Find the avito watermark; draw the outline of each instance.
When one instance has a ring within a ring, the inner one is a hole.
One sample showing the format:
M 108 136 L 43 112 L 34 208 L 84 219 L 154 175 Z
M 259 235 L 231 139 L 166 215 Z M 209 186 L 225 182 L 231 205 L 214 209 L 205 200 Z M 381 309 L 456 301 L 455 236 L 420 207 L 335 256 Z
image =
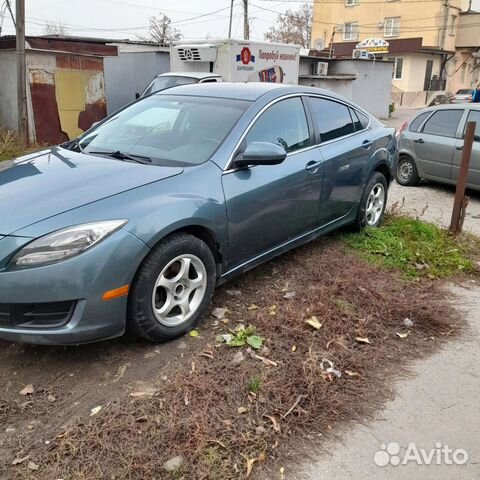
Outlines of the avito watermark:
M 420 448 L 414 443 L 409 443 L 404 452 L 402 450 L 399 444 L 395 442 L 386 444 L 382 444 L 374 456 L 374 461 L 377 466 L 384 467 L 388 465 L 396 466 L 401 465 L 405 465 L 409 463 L 415 463 L 418 465 L 465 465 L 468 461 L 468 453 L 463 449 L 454 449 L 442 444 L 438 442 L 435 444 L 435 448 L 430 449 Z

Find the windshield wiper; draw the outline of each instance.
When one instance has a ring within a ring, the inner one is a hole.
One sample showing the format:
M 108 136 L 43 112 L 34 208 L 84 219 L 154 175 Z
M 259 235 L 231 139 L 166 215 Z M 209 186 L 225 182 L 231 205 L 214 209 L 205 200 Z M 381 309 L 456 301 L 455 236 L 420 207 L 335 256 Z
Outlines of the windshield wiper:
M 112 157 L 121 160 L 127 160 L 132 161 L 143 164 L 146 162 L 150 163 L 153 161 L 150 157 L 134 154 L 128 154 L 118 150 L 113 152 L 103 151 L 99 151 L 85 152 L 86 154 L 99 155 L 103 155 Z

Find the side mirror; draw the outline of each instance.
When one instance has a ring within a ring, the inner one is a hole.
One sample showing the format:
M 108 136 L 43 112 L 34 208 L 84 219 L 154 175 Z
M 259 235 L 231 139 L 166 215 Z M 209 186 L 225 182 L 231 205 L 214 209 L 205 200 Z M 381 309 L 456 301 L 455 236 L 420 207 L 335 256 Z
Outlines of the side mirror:
M 234 161 L 234 166 L 238 168 L 245 167 L 251 165 L 277 165 L 282 163 L 287 157 L 287 153 L 282 146 L 268 142 L 253 142 L 248 145 L 245 151 L 237 156 Z
M 135 99 L 139 99 L 140 97 L 140 93 L 136 92 L 135 95 Z

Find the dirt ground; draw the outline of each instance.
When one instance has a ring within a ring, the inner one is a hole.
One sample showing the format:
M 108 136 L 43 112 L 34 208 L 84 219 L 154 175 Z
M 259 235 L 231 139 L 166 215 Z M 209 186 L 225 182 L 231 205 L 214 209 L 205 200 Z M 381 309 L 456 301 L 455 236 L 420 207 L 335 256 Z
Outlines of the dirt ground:
M 171 371 L 171 364 L 178 365 L 188 351 L 188 342 L 194 339 L 186 338 L 162 345 L 153 345 L 136 338 L 126 336 L 115 340 L 76 347 L 49 347 L 14 344 L 0 341 L 0 382 L 3 392 L 2 396 L 24 400 L 19 402 L 28 414 L 12 411 L 13 405 L 0 400 L 0 413 L 9 412 L 8 421 L 0 432 L 0 459 L 10 458 L 13 453 L 9 447 L 9 438 L 21 432 L 30 432 L 34 442 L 47 442 L 61 430 L 77 418 L 88 416 L 93 408 L 121 398 L 133 390 L 138 381 L 150 382 L 164 371 Z M 33 385 L 35 392 L 34 401 L 27 396 L 23 397 L 18 393 L 27 385 Z
M 240 365 L 235 364 L 236 349 L 211 344 L 226 326 L 211 316 L 205 318 L 198 337 L 188 336 L 166 345 L 154 345 L 129 337 L 87 346 L 60 348 L 35 347 L 0 342 L 0 460 L 0 478 L 68 479 L 175 478 L 161 473 L 164 462 L 180 451 L 186 458 L 184 480 L 246 478 L 245 462 L 265 463 L 266 479 L 295 479 L 279 473 L 277 466 L 292 459 L 292 447 L 321 438 L 321 431 L 332 431 L 347 420 L 367 418 L 394 394 L 389 382 L 407 371 L 397 366 L 404 356 L 412 359 L 432 353 L 450 337 L 454 338 L 461 327 L 433 283 L 404 283 L 397 277 L 344 252 L 339 237 L 312 243 L 265 265 L 216 291 L 213 307 L 226 307 L 231 324 L 254 324 L 265 338 L 265 348 L 259 352 L 267 362 L 246 353 Z M 332 359 L 342 376 L 322 370 L 323 357 Z M 321 324 L 319 332 L 304 323 L 313 313 Z M 411 336 L 402 323 L 406 317 L 416 319 Z M 284 298 L 291 291 L 297 292 L 292 298 Z

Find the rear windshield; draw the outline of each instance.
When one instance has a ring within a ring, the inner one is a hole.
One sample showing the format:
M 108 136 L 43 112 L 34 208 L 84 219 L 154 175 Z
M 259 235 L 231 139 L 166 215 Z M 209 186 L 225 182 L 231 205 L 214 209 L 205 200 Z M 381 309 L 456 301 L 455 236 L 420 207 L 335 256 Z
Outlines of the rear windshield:
M 145 91 L 142 96 L 145 96 L 155 92 L 161 91 L 170 88 L 177 86 L 198 83 L 199 80 L 191 77 L 177 76 L 163 76 L 155 78 Z
M 460 95 L 467 95 L 472 93 L 472 90 L 470 89 L 461 89 L 457 91 L 457 94 Z

